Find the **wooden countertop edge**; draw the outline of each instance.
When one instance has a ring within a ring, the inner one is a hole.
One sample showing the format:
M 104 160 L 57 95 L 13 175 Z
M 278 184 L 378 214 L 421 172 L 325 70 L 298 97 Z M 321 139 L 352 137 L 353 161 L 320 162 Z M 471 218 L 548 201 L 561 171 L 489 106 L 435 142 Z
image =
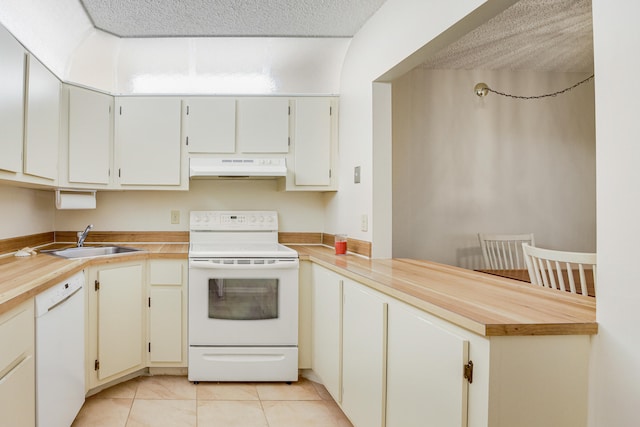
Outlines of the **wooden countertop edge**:
M 321 254 L 314 248 L 312 253 L 299 246 L 299 260 L 306 260 L 316 263 L 346 277 L 426 312 L 482 336 L 520 336 L 543 335 L 592 335 L 598 333 L 598 322 L 585 322 L 581 321 L 558 323 L 513 323 L 509 322 L 501 323 L 482 323 L 439 305 L 398 290 L 356 272 L 360 267 L 352 266 L 343 258 L 334 256 L 329 248 L 326 254 Z M 523 293 L 539 291 L 529 289 L 514 281 L 507 279 L 495 278 L 490 280 L 496 280 L 520 287 Z M 557 298 L 568 304 L 575 303 L 559 293 Z M 469 278 L 481 273 L 469 271 Z M 416 266 L 424 263 L 420 261 L 415 261 Z M 457 273 L 459 269 L 455 269 Z
M 391 287 L 366 276 L 366 268 L 355 263 L 349 264 L 348 259 L 362 260 L 366 263 L 372 260 L 354 255 L 350 255 L 346 258 L 334 256 L 330 248 L 313 248 L 308 245 L 289 245 L 298 250 L 300 260 L 311 261 L 373 289 L 477 334 L 483 336 L 565 335 L 592 335 L 598 332 L 597 322 L 535 323 L 483 323 L 450 309 Z M 7 311 L 79 271 L 90 266 L 147 259 L 188 259 L 188 244 L 167 243 L 147 244 L 137 243 L 129 246 L 142 249 L 138 252 L 93 258 L 66 260 L 39 253 L 36 257 L 51 257 L 56 267 L 47 268 L 46 273 L 35 279 L 21 283 L 4 294 L 0 293 L 0 314 Z M 508 279 L 492 278 L 493 282 L 507 280 L 510 285 L 521 285 Z M 425 262 L 416 261 L 410 263 L 420 266 Z M 422 286 L 406 280 L 405 284 L 418 286 Z M 468 274 L 457 269 L 451 269 L 459 274 Z M 483 274 L 469 271 L 471 275 Z M 531 291 L 525 287 L 522 292 Z M 375 276 L 373 268 L 370 272 Z M 562 300 L 563 295 L 557 297 Z
M 67 259 L 57 258 L 50 255 L 42 254 L 35 255 L 35 257 L 51 257 L 63 265 L 56 267 L 51 267 L 50 271 L 36 279 L 27 281 L 11 289 L 11 291 L 4 294 L 0 294 L 0 314 L 8 311 L 32 297 L 62 281 L 79 271 L 91 266 L 98 265 L 133 261 L 143 259 L 188 259 L 188 254 L 187 249 L 165 252 L 157 252 L 157 246 L 166 247 L 167 244 L 136 244 L 127 246 L 142 249 L 137 252 L 113 255 L 102 257 L 75 259 Z M 150 250 L 143 249 L 146 246 L 152 246 Z M 188 249 L 188 244 L 183 245 Z M 169 244 L 178 246 L 181 244 Z

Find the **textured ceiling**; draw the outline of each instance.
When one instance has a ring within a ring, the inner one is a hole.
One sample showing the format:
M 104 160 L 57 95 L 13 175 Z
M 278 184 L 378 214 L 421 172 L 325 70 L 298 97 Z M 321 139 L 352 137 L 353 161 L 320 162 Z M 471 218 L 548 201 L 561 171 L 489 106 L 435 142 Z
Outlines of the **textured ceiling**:
M 593 45 L 591 0 L 522 0 L 428 59 L 422 66 L 433 69 L 493 69 L 534 70 L 564 72 L 593 72 Z
M 269 37 L 352 37 L 371 15 L 375 13 L 386 0 L 167 0 L 79 0 L 96 28 L 121 37 L 181 37 L 185 36 L 232 37 L 250 36 Z
M 82 4 L 95 27 L 121 37 L 352 37 L 386 0 L 77 0 Z M 591 0 L 520 0 L 505 11 L 429 58 L 422 66 L 433 69 L 491 69 L 532 70 L 566 72 L 593 72 L 593 46 Z

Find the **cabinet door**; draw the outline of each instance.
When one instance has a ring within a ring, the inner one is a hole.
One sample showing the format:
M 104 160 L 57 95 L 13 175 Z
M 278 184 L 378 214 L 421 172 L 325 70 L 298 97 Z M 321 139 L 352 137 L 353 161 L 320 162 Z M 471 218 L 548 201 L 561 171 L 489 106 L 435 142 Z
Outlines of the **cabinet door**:
M 343 319 L 343 392 L 341 405 L 344 412 L 356 427 L 374 427 L 383 426 L 385 406 L 386 350 L 386 326 L 387 304 L 377 292 L 349 280 L 345 280 L 344 286 Z
M 238 100 L 237 137 L 239 150 L 243 153 L 287 153 L 289 149 L 289 102 L 288 98 L 270 97 L 263 98 L 242 98 Z
M 331 100 L 326 98 L 300 98 L 295 101 L 294 159 L 295 177 L 295 185 L 304 186 L 326 186 L 330 184 L 331 166 Z
M 185 121 L 186 135 L 189 153 L 235 153 L 236 111 L 236 98 L 213 98 L 205 97 L 203 98 L 192 98 L 185 101 L 183 106 Z
M 109 184 L 112 153 L 111 144 L 112 114 L 113 97 L 90 90 L 74 87 L 69 87 L 69 166 L 68 170 L 69 182 L 76 183 L 101 184 Z
M 182 333 L 182 313 L 183 297 L 181 288 L 153 287 L 150 291 L 150 297 L 149 350 L 151 362 L 182 362 L 182 357 L 183 336 Z
M 312 271 L 312 369 L 321 379 L 325 387 L 337 402 L 341 402 L 341 368 L 342 346 L 342 286 L 343 282 L 340 276 L 313 263 Z
M 35 374 L 34 358 L 32 354 L 22 360 L 5 375 L 0 378 L 0 414 L 2 414 L 2 425 L 11 426 L 35 426 Z
M 175 186 L 180 185 L 181 173 L 180 129 L 181 115 L 181 103 L 179 98 L 147 97 L 140 98 L 117 98 L 116 105 L 115 135 L 117 151 L 118 171 L 121 185 L 171 185 Z
M 29 55 L 25 141 L 24 152 L 24 173 L 54 180 L 57 176 L 57 165 L 59 142 L 60 91 L 61 87 L 60 81 L 34 57 Z
M 98 277 L 99 285 L 97 310 L 98 328 L 97 337 L 99 369 L 98 378 L 103 379 L 119 373 L 142 365 L 143 359 L 143 289 L 142 264 L 136 264 L 127 266 L 110 268 L 103 268 L 98 271 Z
M 186 361 L 185 354 L 186 344 L 186 313 L 184 309 L 186 305 L 185 291 L 186 279 L 186 262 L 179 260 L 149 260 L 149 281 L 150 285 L 149 294 L 149 361 L 156 366 L 160 363 L 180 363 Z
M 34 323 L 33 299 L 30 300 L 11 310 L 0 315 L 0 425 L 5 426 L 35 426 L 35 394 Z
M 25 67 L 25 52 L 21 45 L 0 25 L 0 75 L 0 169 L 12 172 L 21 172 L 22 168 L 24 97 Z
M 463 376 L 463 367 L 468 361 L 468 341 L 434 324 L 426 314 L 399 303 L 393 303 L 389 306 L 388 321 L 387 401 L 386 427 L 434 426 L 443 427 L 459 427 L 467 425 L 467 400 L 468 382 Z

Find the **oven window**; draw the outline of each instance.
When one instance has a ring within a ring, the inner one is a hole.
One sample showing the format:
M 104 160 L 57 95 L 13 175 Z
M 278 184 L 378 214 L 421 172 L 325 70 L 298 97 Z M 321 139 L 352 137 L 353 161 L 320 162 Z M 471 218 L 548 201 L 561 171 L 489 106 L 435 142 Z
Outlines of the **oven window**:
M 208 317 L 214 319 L 245 320 L 256 320 L 273 319 L 278 317 L 278 279 L 209 279 L 209 290 Z

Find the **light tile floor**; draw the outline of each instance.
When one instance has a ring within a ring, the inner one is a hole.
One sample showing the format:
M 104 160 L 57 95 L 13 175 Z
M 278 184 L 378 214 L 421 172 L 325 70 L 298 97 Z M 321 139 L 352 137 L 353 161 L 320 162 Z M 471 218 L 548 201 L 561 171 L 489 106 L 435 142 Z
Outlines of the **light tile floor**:
M 88 398 L 74 422 L 72 427 L 137 427 L 141 426 L 158 427 L 305 427 L 353 427 L 323 386 L 303 378 L 293 384 L 279 383 L 190 383 L 185 376 L 148 376 L 134 379 L 114 386 Z

